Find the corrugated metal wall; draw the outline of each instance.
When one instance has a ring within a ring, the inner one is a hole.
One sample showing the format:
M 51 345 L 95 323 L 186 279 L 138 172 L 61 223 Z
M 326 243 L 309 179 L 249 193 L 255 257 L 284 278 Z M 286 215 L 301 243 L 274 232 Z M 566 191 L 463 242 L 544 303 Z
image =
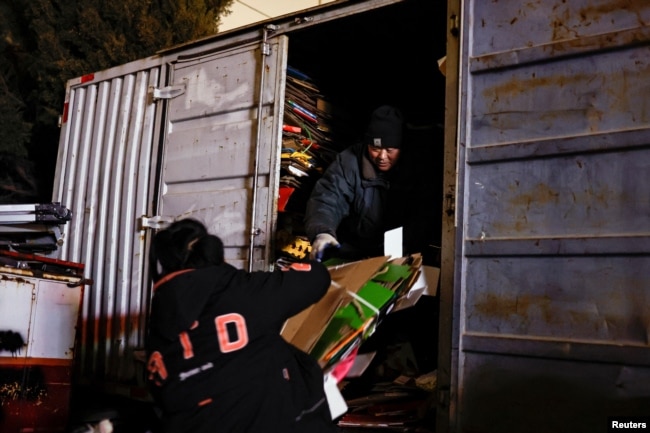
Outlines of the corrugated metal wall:
M 69 83 L 66 96 L 67 118 L 63 119 L 54 198 L 72 210 L 73 218 L 65 229 L 65 240 L 60 250 L 60 258 L 85 264 L 86 276 L 95 282 L 87 288 L 83 302 L 80 344 L 76 356 L 82 381 L 105 380 L 125 381 L 135 377 L 133 350 L 143 345 L 144 328 L 150 295 L 149 286 L 141 272 L 145 258 L 145 233 L 138 225 L 139 218 L 148 213 L 152 200 L 150 188 L 155 174 L 154 155 L 157 151 L 156 105 L 148 93 L 151 86 L 160 86 L 162 68 L 152 57 L 149 64 L 136 62 L 92 76 Z
M 463 84 L 461 105 L 459 210 L 462 223 L 459 231 L 461 250 L 456 257 L 459 329 L 457 432 L 556 432 L 606 432 L 608 415 L 646 415 L 650 402 L 650 251 L 648 244 L 649 189 L 645 180 L 650 174 L 650 3 L 644 0 L 471 1 L 466 2 L 463 34 L 466 43 L 461 54 Z

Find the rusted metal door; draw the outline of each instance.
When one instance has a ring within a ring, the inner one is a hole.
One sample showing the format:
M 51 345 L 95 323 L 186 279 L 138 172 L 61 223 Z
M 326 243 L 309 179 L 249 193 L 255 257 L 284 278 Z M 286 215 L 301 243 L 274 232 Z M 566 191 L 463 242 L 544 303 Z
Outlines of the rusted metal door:
M 453 305 L 453 325 L 450 430 L 461 432 L 607 432 L 608 417 L 650 415 L 650 243 L 648 237 L 650 199 L 650 3 L 644 0 L 469 1 L 462 2 L 458 139 L 458 172 L 456 187 L 456 230 Z M 456 183 L 449 175 L 446 184 Z
M 267 268 L 272 252 L 273 234 L 276 220 L 282 119 L 282 95 L 286 62 L 286 37 L 279 37 L 270 42 L 264 41 L 212 53 L 199 52 L 179 58 L 172 67 L 171 87 L 178 89 L 182 93 L 169 101 L 163 159 L 160 215 L 174 219 L 192 217 L 203 221 L 212 233 L 219 235 L 224 242 L 226 261 L 242 268 L 259 269 Z

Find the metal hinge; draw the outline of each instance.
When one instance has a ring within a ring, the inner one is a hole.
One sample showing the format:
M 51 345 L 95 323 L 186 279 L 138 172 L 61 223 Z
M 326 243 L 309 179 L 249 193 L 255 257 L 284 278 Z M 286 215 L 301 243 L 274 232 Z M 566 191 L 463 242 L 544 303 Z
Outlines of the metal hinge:
M 271 53 L 271 48 L 269 43 L 268 42 L 268 37 L 272 34 L 277 31 L 278 27 L 278 26 L 273 24 L 269 24 L 264 27 L 263 41 L 262 44 L 262 54 L 265 56 L 269 56 Z
M 172 99 L 181 95 L 185 93 L 186 87 L 184 83 L 179 85 L 175 85 L 164 87 L 159 89 L 152 86 L 149 87 L 149 94 L 153 102 L 163 99 Z
M 142 215 L 138 221 L 139 230 L 150 229 L 163 229 L 167 227 L 174 222 L 175 218 L 168 216 L 154 216 L 150 217 Z
M 457 14 L 452 14 L 450 17 L 449 30 L 452 36 L 457 37 L 460 35 L 460 18 Z
M 444 199 L 444 210 L 446 214 L 450 217 L 454 215 L 455 211 L 455 195 L 451 192 L 449 192 L 445 194 Z

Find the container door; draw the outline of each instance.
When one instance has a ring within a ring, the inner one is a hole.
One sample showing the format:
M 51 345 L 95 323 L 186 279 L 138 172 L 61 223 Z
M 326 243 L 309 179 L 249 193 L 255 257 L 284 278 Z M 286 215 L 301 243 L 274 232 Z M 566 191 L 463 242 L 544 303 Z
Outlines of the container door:
M 159 215 L 173 219 L 191 217 L 203 221 L 210 231 L 220 236 L 225 244 L 226 261 L 240 268 L 261 269 L 268 265 L 273 249 L 272 243 L 277 210 L 278 181 L 282 118 L 282 92 L 286 67 L 286 37 L 277 37 L 271 43 L 259 42 L 224 51 L 193 54 L 174 63 L 171 72 L 171 87 L 182 89 L 183 93 L 169 101 L 162 167 Z
M 650 206 L 650 3 L 645 0 L 555 0 L 530 2 L 469 0 L 463 4 L 459 127 L 455 283 L 456 347 L 452 354 L 456 395 L 452 396 L 454 432 L 603 432 L 608 430 L 608 417 L 647 415 L 650 404 L 650 244 L 648 225 Z
M 146 231 L 136 222 L 144 215 L 151 215 L 151 199 L 150 186 L 155 175 L 160 129 L 161 109 L 151 96 L 151 90 L 165 86 L 166 68 L 159 57 L 155 56 L 77 78 L 69 81 L 66 90 L 66 103 L 62 121 L 56 175 L 52 201 L 61 203 L 72 211 L 72 220 L 64 226 L 64 242 L 57 251 L 56 258 L 85 264 L 84 274 L 94 282 L 83 298 L 80 346 L 75 356 L 79 361 L 79 376 L 86 379 L 108 376 L 131 379 L 137 374 L 131 353 L 134 347 L 142 347 L 147 317 L 150 283 L 142 274 L 146 264 Z

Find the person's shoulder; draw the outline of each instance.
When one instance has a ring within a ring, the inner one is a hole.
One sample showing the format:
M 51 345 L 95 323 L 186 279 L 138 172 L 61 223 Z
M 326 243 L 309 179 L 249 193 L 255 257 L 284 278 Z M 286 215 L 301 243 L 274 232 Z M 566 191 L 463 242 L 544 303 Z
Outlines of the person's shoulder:
M 359 143 L 350 146 L 342 151 L 338 154 L 337 159 L 340 165 L 347 168 L 351 168 L 358 167 L 363 154 L 363 146 Z
M 203 268 L 196 269 L 187 277 L 197 280 L 203 280 L 201 281 L 209 280 L 214 281 L 224 279 L 228 279 L 233 277 L 239 272 L 246 272 L 242 270 L 239 270 L 230 264 L 224 262 L 224 263 L 217 265 L 208 266 Z
M 352 155 L 358 158 L 360 154 L 361 155 L 364 148 L 364 144 L 360 142 L 351 145 L 346 148 L 342 151 L 339 153 L 342 155 Z

